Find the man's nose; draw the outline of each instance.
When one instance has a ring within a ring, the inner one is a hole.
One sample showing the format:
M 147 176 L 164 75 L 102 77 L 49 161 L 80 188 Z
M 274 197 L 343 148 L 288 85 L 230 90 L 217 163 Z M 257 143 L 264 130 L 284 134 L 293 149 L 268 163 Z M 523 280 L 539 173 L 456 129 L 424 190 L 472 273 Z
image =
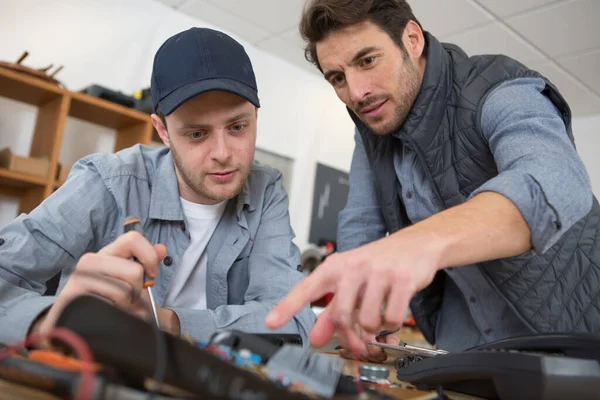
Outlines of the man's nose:
M 227 136 L 226 132 L 218 132 L 214 137 L 213 145 L 211 151 L 211 157 L 216 161 L 220 163 L 226 163 L 230 158 L 232 153 Z
M 368 79 L 362 75 L 358 73 L 346 76 L 346 80 L 349 91 L 350 99 L 355 105 L 369 97 L 371 93 L 370 84 Z

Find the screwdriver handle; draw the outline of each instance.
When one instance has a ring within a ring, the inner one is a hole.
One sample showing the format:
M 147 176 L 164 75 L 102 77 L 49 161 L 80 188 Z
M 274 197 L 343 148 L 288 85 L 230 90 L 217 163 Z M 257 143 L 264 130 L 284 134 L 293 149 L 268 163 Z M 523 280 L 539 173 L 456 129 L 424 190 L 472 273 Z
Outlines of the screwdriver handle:
M 143 228 L 141 223 L 138 218 L 130 216 L 125 219 L 123 225 L 124 233 L 131 231 L 135 231 L 139 233 L 143 236 L 144 234 Z M 151 277 L 144 273 L 144 283 L 143 287 L 146 288 L 154 286 L 154 281 Z M 139 261 L 135 257 L 134 258 L 135 261 Z

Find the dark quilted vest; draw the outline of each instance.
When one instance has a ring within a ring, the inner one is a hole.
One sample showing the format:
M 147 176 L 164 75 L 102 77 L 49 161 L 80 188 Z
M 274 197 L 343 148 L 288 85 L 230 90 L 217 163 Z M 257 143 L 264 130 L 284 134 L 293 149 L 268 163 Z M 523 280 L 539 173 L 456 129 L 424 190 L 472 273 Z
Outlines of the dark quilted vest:
M 393 164 L 393 155 L 404 143 L 416 150 L 418 160 L 445 209 L 463 203 L 472 191 L 498 174 L 493 157 L 479 126 L 481 108 L 488 93 L 502 82 L 519 77 L 543 77 L 514 60 L 504 56 L 483 56 L 469 57 L 457 46 L 439 43 L 433 36 L 426 34 L 428 62 L 421 91 L 409 116 L 399 131 L 392 135 L 378 136 L 370 132 L 354 114 L 350 113 L 361 135 L 375 177 L 378 196 L 388 230 L 392 232 L 410 224 L 400 195 L 401 191 Z M 587 216 L 571 227 L 555 245 L 542 255 L 516 257 L 477 264 L 484 275 L 527 326 L 538 332 L 600 331 L 600 207 L 595 198 L 592 209 Z M 418 293 L 411 302 L 411 310 L 418 325 L 429 342 L 435 343 L 435 326 L 442 298 L 445 273 L 439 272 L 431 285 Z M 544 93 L 562 113 L 569 136 L 573 142 L 570 108 L 556 88 L 548 80 Z

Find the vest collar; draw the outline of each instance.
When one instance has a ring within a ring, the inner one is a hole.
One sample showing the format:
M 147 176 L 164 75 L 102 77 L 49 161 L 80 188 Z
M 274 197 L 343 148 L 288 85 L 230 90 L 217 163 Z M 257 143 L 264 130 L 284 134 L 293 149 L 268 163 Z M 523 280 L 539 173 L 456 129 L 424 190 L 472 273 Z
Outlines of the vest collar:
M 415 141 L 421 149 L 426 150 L 435 137 L 445 112 L 447 102 L 451 92 L 452 75 L 449 56 L 440 43 L 433 35 L 425 32 L 427 59 L 423 80 L 419 93 L 404 124 L 392 135 L 407 141 Z

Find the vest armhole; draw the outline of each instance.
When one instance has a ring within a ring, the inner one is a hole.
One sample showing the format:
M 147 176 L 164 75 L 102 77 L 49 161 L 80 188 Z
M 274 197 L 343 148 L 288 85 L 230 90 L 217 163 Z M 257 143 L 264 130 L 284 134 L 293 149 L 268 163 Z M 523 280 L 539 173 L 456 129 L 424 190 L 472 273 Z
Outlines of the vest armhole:
M 549 80 L 542 76 L 536 76 L 544 80 L 545 86 L 541 93 L 547 97 L 554 105 L 561 114 L 563 120 L 568 134 L 572 142 L 574 142 L 574 138 L 572 132 L 572 114 L 569 106 L 560 93 L 556 88 Z M 475 126 L 476 130 L 483 140 L 488 144 L 488 141 L 483 133 L 481 122 L 483 107 L 489 95 L 500 85 L 513 80 L 523 78 L 523 76 L 518 76 L 511 79 L 500 81 L 491 86 L 481 98 L 477 107 Z
M 569 137 L 575 147 L 575 139 L 572 132 L 572 113 L 570 107 L 568 103 L 560 93 L 554 84 L 553 84 L 547 79 L 543 78 L 545 82 L 545 87 L 541 93 L 545 95 L 552 102 L 554 106 L 560 113 L 562 118 L 565 125 L 566 130 Z
M 511 79 L 505 80 L 501 80 L 490 87 L 486 92 L 481 98 L 477 107 L 475 126 L 477 132 L 485 142 L 485 143 L 489 144 L 489 143 L 483 132 L 481 124 L 482 113 L 483 107 L 489 96 L 497 87 L 507 82 L 521 78 L 522 77 L 516 77 Z

